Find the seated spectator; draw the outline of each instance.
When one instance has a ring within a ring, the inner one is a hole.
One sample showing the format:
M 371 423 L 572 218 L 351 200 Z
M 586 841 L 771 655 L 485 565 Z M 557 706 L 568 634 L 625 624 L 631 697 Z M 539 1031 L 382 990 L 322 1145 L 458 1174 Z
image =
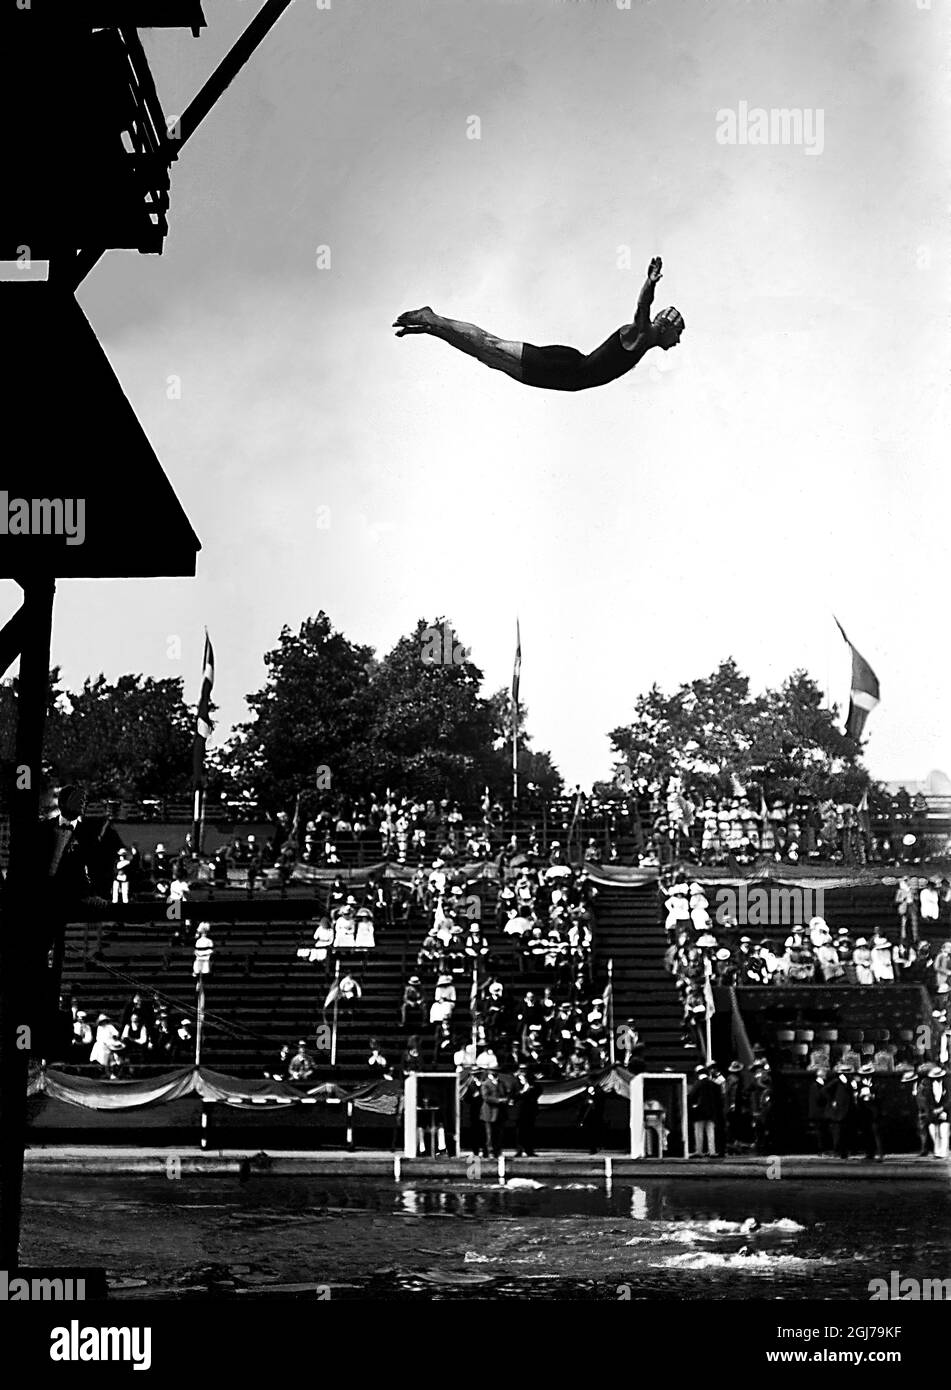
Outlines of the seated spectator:
M 484 959 L 489 954 L 489 945 L 482 933 L 479 922 L 473 922 L 469 929 L 465 942 L 465 954 L 472 960 Z
M 845 972 L 836 947 L 830 939 L 816 947 L 816 961 L 824 983 L 843 979 Z
M 508 917 L 503 929 L 505 934 L 522 940 L 532 931 L 533 920 L 523 915 L 521 910 L 509 909 Z
M 877 932 L 873 938 L 870 953 L 870 961 L 873 978 L 876 983 L 892 982 L 895 977 L 893 952 L 891 944 L 881 932 Z
M 436 971 L 442 962 L 444 950 L 442 941 L 431 931 L 423 940 L 417 958 L 417 965 L 420 970 Z
M 789 954 L 789 964 L 787 970 L 787 978 L 790 983 L 811 983 L 815 978 L 815 963 L 811 949 L 804 945 L 798 948 L 791 948 Z
M 334 929 L 327 917 L 322 917 L 317 923 L 313 933 L 311 945 L 300 947 L 297 953 L 299 957 L 313 963 L 326 962 L 334 943 L 335 935 Z
M 531 930 L 521 941 L 521 949 L 523 956 L 531 958 L 533 962 L 539 964 L 543 963 L 547 950 L 547 941 L 540 925 L 536 925 Z
M 419 1042 L 419 1037 L 414 1035 L 408 1038 L 406 1047 L 401 1060 L 401 1071 L 404 1075 L 422 1070 L 423 1066 Z
M 852 959 L 855 970 L 856 983 L 860 985 L 874 984 L 875 980 L 872 965 L 872 953 L 866 938 L 860 937 L 856 941 L 852 955 Z
M 277 1081 L 283 1081 L 288 1079 L 289 1068 L 291 1059 L 294 1054 L 290 1045 L 284 1045 L 280 1050 L 277 1063 L 273 1071 L 264 1073 L 265 1078 Z
M 315 1066 L 314 1059 L 307 1048 L 306 1040 L 302 1039 L 297 1042 L 297 1050 L 290 1058 L 288 1066 L 288 1078 L 293 1081 L 306 1081 L 312 1079 L 315 1074 Z
M 93 1029 L 88 1019 L 88 1013 L 84 1010 L 77 1010 L 73 1024 L 73 1033 L 69 1059 L 76 1062 L 83 1063 L 90 1061 L 90 1052 L 95 1040 Z
M 356 911 L 354 949 L 359 950 L 366 950 L 375 949 L 375 933 L 373 913 L 367 907 L 361 907 Z
M 173 1054 L 178 1061 L 194 1061 L 195 1045 L 194 1023 L 189 1018 L 183 1018 L 175 1031 L 172 1047 Z
M 120 1037 L 119 1032 L 109 1015 L 101 1012 L 98 1017 L 95 1039 L 90 1055 L 90 1061 L 98 1065 L 106 1076 L 111 1078 L 116 1076 L 122 1064 L 125 1046 Z
M 139 1012 L 134 1012 L 127 1023 L 123 1027 L 120 1034 L 121 1039 L 125 1047 L 128 1061 L 133 1064 L 146 1060 L 146 1055 L 150 1047 L 149 1032 Z
M 369 1055 L 367 1061 L 367 1066 L 373 1079 L 392 1079 L 392 1074 L 387 1059 L 382 1050 L 379 1039 L 372 1037 L 369 1041 Z

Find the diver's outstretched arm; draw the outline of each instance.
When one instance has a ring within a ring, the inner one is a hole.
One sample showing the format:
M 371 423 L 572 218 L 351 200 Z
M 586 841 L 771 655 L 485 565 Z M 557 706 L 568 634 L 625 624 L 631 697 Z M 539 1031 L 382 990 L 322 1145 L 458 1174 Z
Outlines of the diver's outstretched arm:
M 647 273 L 647 277 L 640 292 L 632 325 L 637 332 L 649 327 L 651 320 L 651 310 L 655 287 L 662 275 L 662 263 L 661 258 L 655 257 L 650 262 Z

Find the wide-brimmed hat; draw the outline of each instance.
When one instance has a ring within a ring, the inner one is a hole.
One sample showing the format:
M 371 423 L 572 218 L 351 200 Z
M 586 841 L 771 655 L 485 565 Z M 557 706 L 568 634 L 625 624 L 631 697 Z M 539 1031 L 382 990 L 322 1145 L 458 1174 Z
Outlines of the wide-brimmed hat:
M 714 957 L 718 960 L 729 960 L 731 957 L 731 953 L 729 949 L 721 946 L 716 952 Z
M 945 1069 L 936 1065 L 931 1067 L 927 1074 L 930 1079 L 935 1079 L 943 1077 L 946 1075 Z
M 734 1061 L 729 1064 L 728 1071 L 731 1073 L 738 1073 L 743 1071 L 743 1064 L 739 1061 Z
M 861 1065 L 858 1070 L 860 1075 L 867 1075 L 874 1074 L 876 1070 L 874 1063 L 868 1062 Z
M 437 985 L 444 985 L 453 983 L 451 974 L 446 973 L 439 976 L 437 980 Z

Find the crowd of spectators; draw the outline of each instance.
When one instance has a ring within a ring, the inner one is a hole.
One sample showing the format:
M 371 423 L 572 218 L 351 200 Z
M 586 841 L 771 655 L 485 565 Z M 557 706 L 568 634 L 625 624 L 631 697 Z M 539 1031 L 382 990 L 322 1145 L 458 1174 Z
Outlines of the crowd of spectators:
M 112 1079 L 133 1075 L 142 1067 L 186 1065 L 194 1061 L 196 1019 L 186 1016 L 173 1018 L 167 1006 L 156 992 L 135 991 L 118 1014 L 83 1006 L 76 994 L 62 994 L 48 1062 L 73 1066 L 94 1066 L 102 1076 Z
M 842 985 L 864 986 L 903 983 L 924 985 L 932 996 L 934 1028 L 942 1034 L 948 1027 L 948 1007 L 951 1002 L 951 939 L 935 947 L 907 922 L 913 891 L 912 880 L 902 879 L 895 895 L 902 921 L 901 939 L 894 943 L 881 929 L 869 928 L 865 935 L 843 926 L 834 931 L 820 915 L 807 922 L 777 929 L 769 936 L 752 937 L 728 914 L 711 915 L 709 900 L 701 883 L 682 881 L 664 885 L 667 945 L 664 964 L 674 977 L 684 1010 L 684 1042 L 702 1047 L 707 1018 L 712 1008 L 712 989 L 717 986 Z M 951 907 L 951 893 L 945 892 L 944 905 Z M 898 1060 L 912 1061 L 912 1051 Z

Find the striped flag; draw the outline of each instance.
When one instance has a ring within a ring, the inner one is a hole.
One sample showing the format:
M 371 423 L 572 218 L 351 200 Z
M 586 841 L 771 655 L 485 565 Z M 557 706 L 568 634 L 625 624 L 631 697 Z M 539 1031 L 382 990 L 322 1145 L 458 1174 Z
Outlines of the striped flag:
M 868 714 L 880 701 L 880 690 L 878 678 L 868 663 L 849 640 L 837 618 L 833 618 L 844 640 L 850 649 L 852 657 L 851 685 L 849 710 L 845 730 L 846 734 L 856 740 L 861 738 Z
M 205 769 L 204 765 L 206 744 L 212 733 L 212 726 L 210 716 L 211 694 L 214 682 L 214 656 L 212 646 L 206 628 L 203 662 L 202 682 L 197 712 L 195 737 L 193 747 L 193 773 L 194 785 L 197 789 L 205 785 Z

